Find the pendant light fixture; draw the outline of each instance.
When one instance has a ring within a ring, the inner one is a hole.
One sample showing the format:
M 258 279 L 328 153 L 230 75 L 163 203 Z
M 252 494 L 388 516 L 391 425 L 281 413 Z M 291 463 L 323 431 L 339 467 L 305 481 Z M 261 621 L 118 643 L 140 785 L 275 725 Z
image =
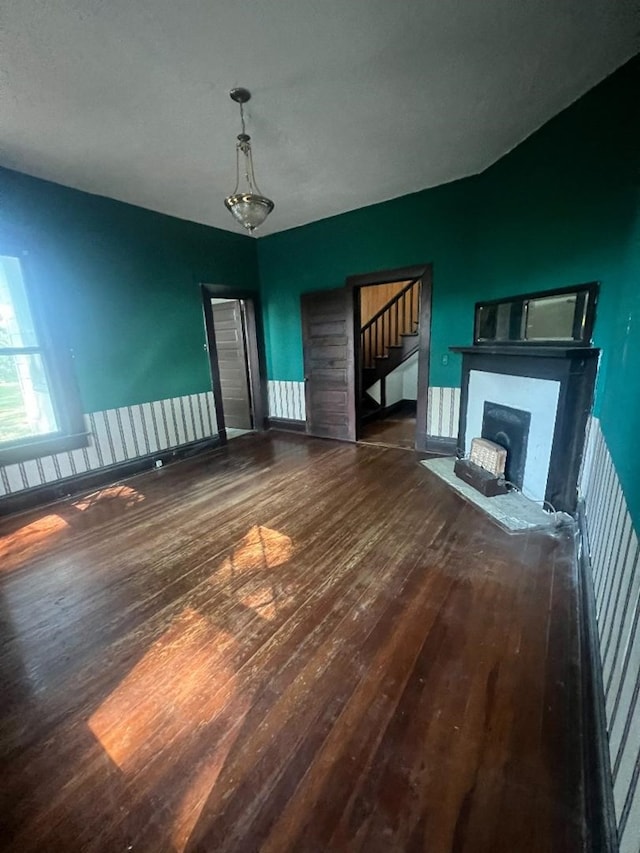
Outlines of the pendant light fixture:
M 246 133 L 243 106 L 251 97 L 250 91 L 243 88 L 235 88 L 230 91 L 230 98 L 240 105 L 241 131 L 237 138 L 236 149 L 236 163 L 237 169 L 236 186 L 234 192 L 225 199 L 225 204 L 232 215 L 241 225 L 251 232 L 261 225 L 274 208 L 274 202 L 261 194 L 255 180 L 251 149 L 250 136 Z

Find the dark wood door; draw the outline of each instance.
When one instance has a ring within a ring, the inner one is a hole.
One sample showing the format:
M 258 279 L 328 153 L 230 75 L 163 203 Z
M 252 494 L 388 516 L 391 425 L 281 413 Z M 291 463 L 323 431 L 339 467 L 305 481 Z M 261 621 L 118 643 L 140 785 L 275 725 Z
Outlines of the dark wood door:
M 212 301 L 212 311 L 224 416 L 225 428 L 252 429 L 252 420 L 245 338 L 241 301 L 229 299 L 219 302 Z
M 353 333 L 353 294 L 350 289 L 343 288 L 334 290 L 303 294 L 301 298 L 307 432 L 317 436 L 356 441 L 355 413 L 355 387 Z

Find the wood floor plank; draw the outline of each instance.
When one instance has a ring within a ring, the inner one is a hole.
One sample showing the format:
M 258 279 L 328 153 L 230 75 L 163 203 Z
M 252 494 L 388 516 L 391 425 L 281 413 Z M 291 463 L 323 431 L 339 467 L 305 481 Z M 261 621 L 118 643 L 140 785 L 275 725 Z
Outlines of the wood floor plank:
M 280 851 L 378 851 L 570 853 L 585 850 L 579 697 L 580 685 L 576 581 L 572 539 L 567 533 L 508 535 L 418 464 L 413 452 L 272 434 L 238 438 L 224 449 L 130 479 L 124 483 L 0 522 L 0 670 L 4 698 L 0 716 L 0 849 L 10 851 Z

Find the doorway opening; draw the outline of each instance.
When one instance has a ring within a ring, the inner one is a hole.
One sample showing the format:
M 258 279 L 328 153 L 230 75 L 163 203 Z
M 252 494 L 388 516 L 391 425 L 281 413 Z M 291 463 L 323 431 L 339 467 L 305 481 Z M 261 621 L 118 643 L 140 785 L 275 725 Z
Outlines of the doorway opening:
M 417 386 L 415 403 L 408 399 L 402 421 L 394 430 L 404 437 L 394 436 L 393 446 L 410 447 L 423 452 L 427 451 L 427 420 L 431 311 L 432 271 L 430 264 L 348 277 L 346 287 L 301 294 L 301 308 L 307 433 L 315 436 L 352 441 L 367 440 L 364 435 L 369 419 L 367 409 L 387 410 L 387 387 L 402 385 L 403 391 L 396 398 L 396 410 L 382 413 L 400 415 L 406 380 L 407 397 L 411 396 L 411 373 L 415 371 Z M 363 323 L 362 305 L 375 291 L 365 289 L 377 285 L 392 285 L 393 295 Z M 412 361 L 388 381 L 387 376 L 413 355 Z M 404 371 L 409 376 L 399 378 Z
M 264 412 L 254 296 L 229 293 L 227 288 L 203 284 L 202 289 L 205 323 L 218 430 L 222 441 L 236 438 L 256 430 L 264 430 Z
M 360 387 L 359 440 L 368 443 L 382 444 L 411 449 L 415 448 L 416 416 L 418 389 L 418 370 L 421 279 L 404 280 L 361 286 L 359 290 L 359 337 L 355 339 L 360 349 Z
M 356 438 L 361 442 L 426 451 L 426 433 L 431 315 L 431 265 L 419 267 L 410 267 L 351 277 L 346 282 L 354 291 L 354 321 Z

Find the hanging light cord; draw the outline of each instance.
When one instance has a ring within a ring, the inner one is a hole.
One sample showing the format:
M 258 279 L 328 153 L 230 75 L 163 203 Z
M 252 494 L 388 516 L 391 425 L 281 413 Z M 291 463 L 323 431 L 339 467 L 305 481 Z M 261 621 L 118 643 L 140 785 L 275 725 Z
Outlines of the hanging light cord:
M 243 154 L 244 162 L 244 174 L 250 193 L 256 192 L 257 189 L 250 173 L 252 171 L 251 152 L 249 141 L 250 137 L 247 135 L 246 130 L 244 112 L 244 104 L 239 102 L 241 122 L 241 134 L 238 138 L 238 147 Z M 236 188 L 237 193 L 240 184 L 239 175 L 239 155 L 236 160 L 237 173 Z
M 240 180 L 239 176 L 240 172 L 240 167 L 239 154 L 236 149 L 236 182 L 234 191 L 234 195 L 238 193 L 240 184 Z M 236 148 L 239 148 L 239 143 L 237 143 Z

